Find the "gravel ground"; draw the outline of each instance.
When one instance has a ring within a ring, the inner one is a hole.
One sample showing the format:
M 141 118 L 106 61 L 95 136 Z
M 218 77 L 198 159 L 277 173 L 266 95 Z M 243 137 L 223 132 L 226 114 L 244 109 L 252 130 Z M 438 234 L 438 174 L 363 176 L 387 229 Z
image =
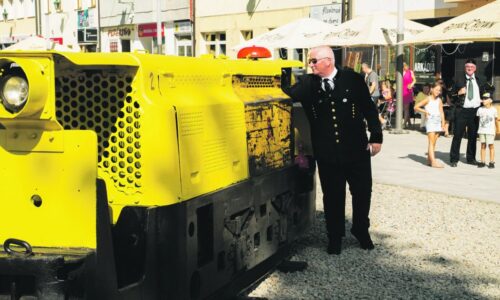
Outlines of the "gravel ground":
M 249 296 L 273 299 L 500 299 L 500 204 L 477 201 L 435 193 L 381 184 L 374 184 L 371 215 L 371 232 L 376 248 L 372 251 L 363 251 L 347 230 L 341 256 L 327 255 L 326 250 L 326 236 L 321 191 L 318 192 L 316 223 L 310 232 L 295 244 L 292 260 L 307 261 L 309 265 L 306 271 L 286 274 L 276 271 L 268 276 Z M 346 213 L 349 220 L 351 216 L 351 206 L 347 204 Z

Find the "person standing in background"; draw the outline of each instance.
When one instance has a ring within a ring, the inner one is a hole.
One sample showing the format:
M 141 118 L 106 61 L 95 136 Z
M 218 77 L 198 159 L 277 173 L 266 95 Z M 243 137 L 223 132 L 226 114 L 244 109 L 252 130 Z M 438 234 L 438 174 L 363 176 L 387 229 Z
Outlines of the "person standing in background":
M 430 95 L 431 85 L 432 84 L 427 83 L 423 85 L 422 90 L 418 92 L 418 93 L 415 97 L 415 111 L 419 113 L 421 117 L 420 126 L 420 130 L 425 130 L 426 122 L 426 113 L 424 112 L 418 111 L 416 108 L 419 102 L 423 101 L 424 100 Z
M 468 138 L 466 154 L 466 159 L 468 164 L 477 165 L 476 156 L 477 130 L 477 111 L 481 104 L 481 100 L 480 96 L 484 91 L 484 81 L 475 74 L 476 68 L 476 62 L 472 58 L 465 61 L 465 75 L 461 78 L 457 79 L 456 86 L 459 101 L 455 103 L 454 134 L 450 151 L 450 166 L 456 167 L 459 160 L 460 150 L 460 146 L 462 138 L 466 129 Z
M 365 74 L 365 83 L 367 84 L 372 101 L 373 101 L 376 105 L 380 96 L 379 83 L 379 78 L 377 73 L 372 70 L 366 62 L 362 63 L 362 70 Z
M 486 166 L 486 148 L 489 147 L 489 155 L 490 161 L 487 168 L 495 168 L 495 157 L 494 143 L 496 127 L 496 122 L 498 119 L 498 113 L 496 109 L 492 105 L 492 101 L 490 93 L 485 93 L 482 98 L 484 106 L 479 108 L 477 112 L 477 116 L 479 117 L 479 126 L 478 133 L 481 146 L 480 154 L 481 160 L 477 166 L 481 168 Z
M 444 117 L 443 104 L 441 99 L 442 87 L 440 83 L 437 82 L 432 85 L 431 94 L 425 99 L 415 105 L 415 111 L 423 113 L 427 116 L 426 129 L 428 137 L 428 165 L 435 168 L 443 168 L 443 165 L 437 162 L 435 158 L 435 150 L 436 142 L 440 134 L 444 129 L 445 122 Z
M 411 126 L 410 115 L 410 106 L 413 101 L 413 88 L 416 82 L 416 79 L 413 71 L 411 70 L 405 61 L 403 64 L 403 94 L 404 122 L 403 124 L 405 128 L 409 128 Z

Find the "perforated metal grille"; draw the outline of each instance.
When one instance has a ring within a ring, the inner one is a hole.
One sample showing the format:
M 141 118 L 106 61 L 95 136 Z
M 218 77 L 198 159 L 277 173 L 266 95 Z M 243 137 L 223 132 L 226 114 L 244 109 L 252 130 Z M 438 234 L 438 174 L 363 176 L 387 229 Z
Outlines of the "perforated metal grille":
M 237 77 L 233 79 L 233 84 L 235 80 L 239 81 L 241 87 L 248 88 L 268 88 L 279 87 L 280 79 L 280 77 L 270 76 L 235 76 Z
M 133 90 L 132 85 L 133 75 L 132 71 L 122 72 L 91 71 L 87 70 L 79 72 L 63 73 L 56 78 L 56 115 L 58 120 L 66 130 L 77 129 L 87 129 L 95 131 L 98 137 L 98 167 L 104 170 L 114 182 L 117 189 L 128 192 L 135 191 L 141 187 L 141 143 L 140 122 L 141 114 L 139 102 L 132 95 Z
M 203 133 L 203 116 L 202 112 L 183 112 L 179 114 L 180 132 L 182 136 L 190 136 L 199 134 Z

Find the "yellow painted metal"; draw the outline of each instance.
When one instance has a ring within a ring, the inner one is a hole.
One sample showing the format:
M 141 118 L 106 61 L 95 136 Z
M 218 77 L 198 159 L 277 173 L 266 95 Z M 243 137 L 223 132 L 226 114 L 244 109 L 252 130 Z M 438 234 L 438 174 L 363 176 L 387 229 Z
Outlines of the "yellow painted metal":
M 232 89 L 231 78 L 223 61 L 211 59 L 199 59 L 176 57 L 168 57 L 152 59 L 147 55 L 137 55 L 142 63 L 143 79 L 148 86 L 144 90 L 149 99 L 158 99 L 158 104 L 166 103 L 175 109 L 177 121 L 170 125 L 177 127 L 177 139 L 168 143 L 178 147 L 180 177 L 173 177 L 170 179 L 179 178 L 181 190 L 178 198 L 180 202 L 227 186 L 248 178 L 244 113 L 244 106 Z
M 25 240 L 33 246 L 42 247 L 73 247 L 96 248 L 96 168 L 97 158 L 95 133 L 90 131 L 53 131 L 33 130 L 0 130 L 0 228 L 0 242 L 10 238 Z M 47 148 L 52 142 L 62 146 L 61 151 L 51 151 Z M 31 149 L 33 145 L 32 138 L 36 134 L 37 145 Z M 16 151 L 8 150 L 16 140 Z
M 290 123 L 290 116 L 284 113 L 290 108 L 282 100 L 287 98 L 281 91 L 279 84 L 282 67 L 299 67 L 301 62 L 277 61 L 233 61 L 224 59 L 173 57 L 135 53 L 92 54 L 86 53 L 29 52 L 25 53 L 1 53 L 0 59 L 30 59 L 37 61 L 48 56 L 53 56 L 53 70 L 49 68 L 45 73 L 49 77 L 45 107 L 54 107 L 55 120 L 64 128 L 64 132 L 79 132 L 83 129 L 93 130 L 97 135 L 97 152 L 94 167 L 98 165 L 98 176 L 106 181 L 109 205 L 114 223 L 118 220 L 121 209 L 125 206 L 154 206 L 169 205 L 220 189 L 249 178 L 249 155 L 264 156 L 268 167 L 276 168 L 284 165 L 289 159 L 286 125 Z M 272 130 L 258 137 L 258 148 L 249 152 L 247 137 L 249 131 L 267 126 L 250 113 L 249 106 L 257 104 L 265 110 L 266 117 L 270 116 Z M 18 150 L 23 148 L 37 150 L 44 149 L 54 156 L 56 152 L 66 155 L 59 144 L 33 143 L 14 147 L 10 138 L 9 144 L 5 141 L 4 149 Z M 277 141 L 265 144 L 266 136 L 272 132 Z M 15 118 L 19 122 L 29 122 L 23 118 Z M 40 160 L 45 159 L 41 153 L 36 156 Z M 19 127 L 9 127 L 9 132 Z

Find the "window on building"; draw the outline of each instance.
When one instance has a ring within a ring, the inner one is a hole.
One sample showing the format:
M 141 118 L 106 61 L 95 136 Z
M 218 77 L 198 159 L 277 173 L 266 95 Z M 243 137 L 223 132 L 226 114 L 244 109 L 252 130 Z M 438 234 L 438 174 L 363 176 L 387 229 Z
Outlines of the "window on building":
M 114 41 L 110 42 L 110 52 L 118 52 L 118 43 L 117 41 Z
M 15 3 L 13 2 L 15 1 L 9 1 L 11 7 L 9 11 L 9 19 L 17 19 L 19 16 L 19 8 L 20 4 L 19 2 Z
M 192 42 L 191 35 L 176 35 L 176 41 L 177 53 L 175 53 L 179 56 L 192 56 Z
M 35 5 L 34 1 L 36 0 L 25 0 L 24 9 L 24 16 L 27 17 L 35 17 Z
M 293 55 L 292 59 L 299 60 L 299 61 L 303 61 L 304 59 L 304 53 L 303 49 L 294 49 L 293 51 Z
M 62 10 L 62 2 L 64 1 L 60 0 L 58 1 L 52 1 L 52 4 L 54 8 L 54 11 L 59 12 L 63 11 Z
M 241 34 L 244 41 L 245 41 L 249 40 L 253 38 L 253 31 L 251 30 L 245 30 L 240 32 L 242 33 Z
M 123 52 L 130 52 L 131 50 L 131 45 L 130 40 L 121 40 L 122 53 Z
M 216 56 L 221 55 L 225 55 L 226 53 L 226 33 L 224 32 L 216 32 L 214 33 L 205 33 L 204 36 L 206 47 L 206 53 L 208 53 L 212 54 Z
M 287 60 L 288 58 L 288 52 L 287 48 L 281 48 L 277 49 L 279 50 L 279 57 L 282 59 Z

